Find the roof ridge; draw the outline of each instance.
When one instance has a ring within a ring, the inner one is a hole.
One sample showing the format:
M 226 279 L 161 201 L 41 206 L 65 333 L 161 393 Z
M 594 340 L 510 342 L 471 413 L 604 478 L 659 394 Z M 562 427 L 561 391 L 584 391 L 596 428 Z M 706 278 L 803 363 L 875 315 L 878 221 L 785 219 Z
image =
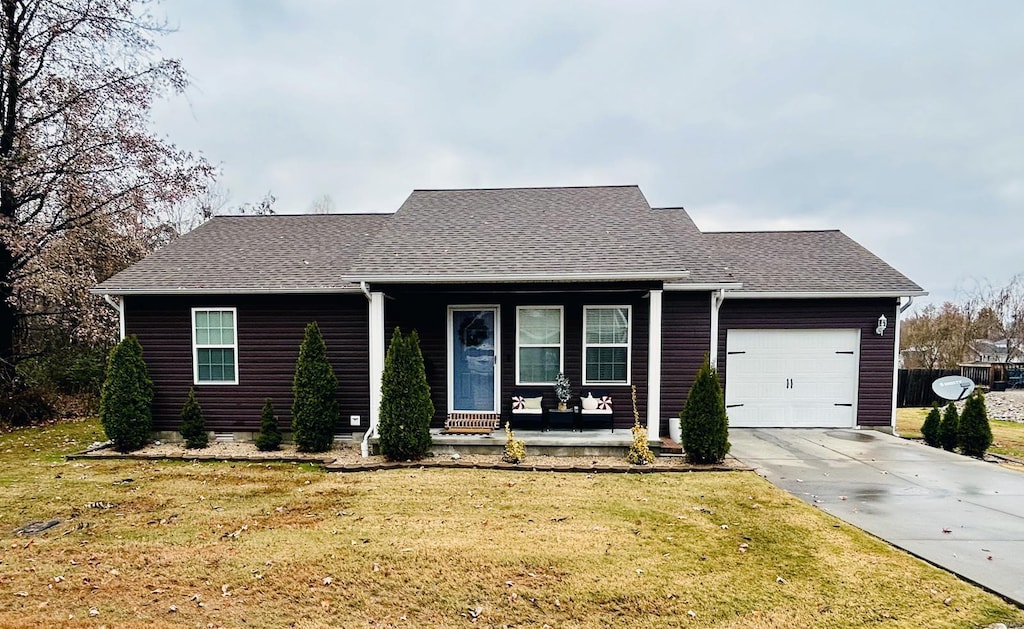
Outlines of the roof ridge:
M 841 229 L 813 229 L 791 230 L 774 230 L 765 229 L 761 230 L 742 230 L 720 231 L 703 231 L 702 233 L 709 235 L 744 234 L 783 234 L 806 233 L 842 233 Z
M 610 185 L 586 185 L 564 186 L 527 186 L 493 187 L 449 188 L 414 188 L 412 192 L 449 192 L 472 191 L 476 192 L 487 191 L 535 190 L 555 190 L 588 189 L 627 188 L 639 188 L 639 184 L 614 184 Z
M 258 215 L 220 214 L 212 216 L 210 220 L 219 219 L 251 219 L 284 218 L 316 217 L 361 216 L 389 216 L 395 214 L 394 210 L 379 212 L 335 212 L 323 214 L 313 213 L 291 213 L 283 214 L 279 213 Z

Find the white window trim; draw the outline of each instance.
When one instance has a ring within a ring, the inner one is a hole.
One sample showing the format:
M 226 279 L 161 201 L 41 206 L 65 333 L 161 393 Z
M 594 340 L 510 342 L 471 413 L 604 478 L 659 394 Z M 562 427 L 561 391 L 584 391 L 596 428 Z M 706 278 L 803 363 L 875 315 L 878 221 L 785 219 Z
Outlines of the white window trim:
M 586 386 L 630 386 L 632 373 L 632 336 L 633 316 L 632 305 L 592 305 L 583 307 L 582 368 L 582 384 Z M 627 336 L 626 343 L 587 343 L 587 311 L 603 309 L 627 309 Z M 606 347 L 615 348 L 626 347 L 626 381 L 593 381 L 587 379 L 587 350 L 592 347 L 597 348 Z
M 203 386 L 237 385 L 239 381 L 240 361 L 237 337 L 238 333 L 238 324 L 237 307 L 197 307 L 191 309 L 190 322 L 192 341 L 193 375 L 194 385 Z M 196 316 L 197 312 L 231 312 L 233 316 L 233 333 L 232 344 L 204 344 L 201 349 L 233 349 L 235 357 L 234 379 L 230 381 L 200 381 L 198 370 L 198 346 L 196 340 Z
M 520 344 L 520 338 L 521 310 L 558 310 L 560 331 L 558 347 L 559 351 L 559 372 L 564 374 L 565 338 L 564 307 L 560 305 L 528 305 L 516 307 L 515 352 L 515 382 L 517 386 L 554 386 L 554 381 L 546 382 L 532 382 L 520 380 L 520 348 L 552 347 L 556 345 L 551 343 L 539 344 L 532 343 Z

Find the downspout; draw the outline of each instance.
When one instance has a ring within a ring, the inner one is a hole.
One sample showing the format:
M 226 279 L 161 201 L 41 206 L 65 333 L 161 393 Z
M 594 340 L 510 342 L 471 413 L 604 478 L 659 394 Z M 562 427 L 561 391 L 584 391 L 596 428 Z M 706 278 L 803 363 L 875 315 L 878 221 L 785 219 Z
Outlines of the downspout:
M 908 300 L 905 304 L 901 306 L 899 310 L 899 314 L 902 314 L 904 312 L 913 304 L 914 300 L 914 296 L 908 296 Z
M 117 311 L 119 322 L 119 340 L 123 340 L 126 336 L 124 305 L 124 297 L 119 297 L 115 300 L 110 294 L 102 294 L 103 300 Z
M 372 301 L 372 297 L 369 288 L 368 283 L 364 281 L 360 281 L 359 286 L 361 290 L 366 297 L 368 301 Z
M 709 362 L 712 367 L 717 369 L 719 333 L 719 310 L 725 298 L 725 289 L 719 289 L 711 293 L 711 325 L 709 355 Z

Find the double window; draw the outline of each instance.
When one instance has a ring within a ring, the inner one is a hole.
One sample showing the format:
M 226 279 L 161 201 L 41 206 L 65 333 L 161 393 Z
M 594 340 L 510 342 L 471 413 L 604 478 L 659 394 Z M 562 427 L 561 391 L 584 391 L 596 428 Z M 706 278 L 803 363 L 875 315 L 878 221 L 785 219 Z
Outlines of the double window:
M 621 385 L 630 383 L 631 306 L 584 306 L 583 311 L 583 385 Z M 517 308 L 516 357 L 516 380 L 518 385 L 544 385 L 553 383 L 558 373 L 564 371 L 564 314 L 562 306 L 522 306 Z
M 235 308 L 192 308 L 192 315 L 194 384 L 238 384 L 237 359 L 237 320 Z

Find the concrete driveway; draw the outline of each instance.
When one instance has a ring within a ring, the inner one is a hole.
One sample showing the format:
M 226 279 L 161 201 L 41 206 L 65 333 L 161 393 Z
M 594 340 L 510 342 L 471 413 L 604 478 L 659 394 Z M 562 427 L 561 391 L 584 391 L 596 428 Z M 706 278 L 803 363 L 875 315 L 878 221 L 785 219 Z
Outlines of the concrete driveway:
M 872 431 L 815 429 L 730 429 L 731 454 L 779 487 L 833 515 L 914 554 L 1024 606 L 1024 473 Z

